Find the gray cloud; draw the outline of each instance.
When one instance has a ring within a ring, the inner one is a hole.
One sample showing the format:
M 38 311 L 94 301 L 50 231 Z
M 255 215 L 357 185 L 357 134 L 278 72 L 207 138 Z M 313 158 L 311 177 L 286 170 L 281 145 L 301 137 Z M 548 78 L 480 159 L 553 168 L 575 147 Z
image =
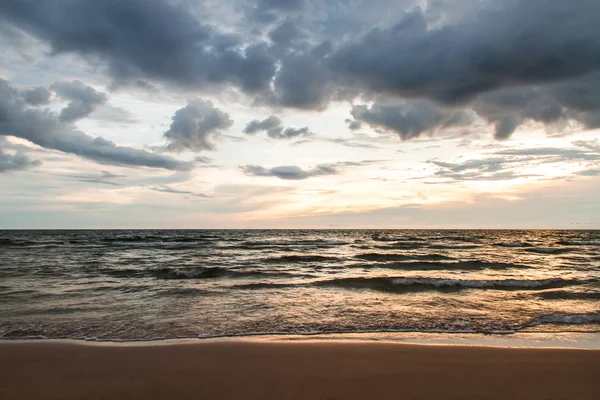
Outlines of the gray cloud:
M 297 25 L 292 19 L 286 19 L 285 21 L 275 28 L 269 32 L 268 36 L 271 41 L 278 46 L 281 46 L 285 49 L 299 41 L 307 36 Z
M 114 181 L 114 179 L 121 178 L 125 176 L 116 174 L 103 170 L 98 174 L 74 175 L 70 176 L 81 182 L 90 183 L 101 184 L 113 186 L 123 186 L 119 183 Z
M 309 127 L 297 128 L 290 127 L 284 128 L 282 120 L 275 116 L 271 116 L 263 120 L 254 120 L 248 123 L 244 129 L 244 133 L 249 134 L 255 134 L 259 132 L 266 131 L 269 137 L 275 139 L 291 139 L 301 137 L 311 136 L 312 134 L 308 128 Z
M 48 89 L 44 87 L 34 87 L 36 88 L 31 88 L 23 91 L 23 97 L 26 102 L 31 105 L 36 106 L 48 104 L 50 101 L 52 93 Z
M 524 174 L 518 171 L 519 167 L 544 164 L 571 162 L 587 165 L 586 169 L 576 172 L 576 175 L 592 176 L 596 174 L 597 168 L 588 168 L 600 159 L 600 148 L 596 148 L 597 141 L 577 141 L 573 143 L 580 148 L 544 148 L 508 149 L 498 150 L 492 153 L 493 157 L 468 160 L 456 163 L 445 162 L 437 160 L 428 161 L 439 168 L 433 176 L 455 180 L 507 180 L 536 175 Z
M 213 150 L 214 146 L 210 139 L 220 132 L 229 128 L 233 123 L 228 114 L 216 108 L 210 100 L 195 99 L 188 101 L 187 105 L 175 112 L 170 128 L 163 136 L 169 141 L 168 150 L 173 151 L 193 151 L 198 152 L 204 150 Z
M 98 91 L 92 87 L 78 80 L 69 82 L 65 81 L 61 82 L 57 82 L 51 85 L 50 89 L 55 92 L 59 98 L 70 101 L 67 107 L 63 108 L 59 115 L 60 122 L 71 122 L 89 116 L 97 107 L 106 103 L 108 98 L 105 93 Z
M 128 166 L 141 166 L 174 170 L 188 170 L 194 167 L 192 163 L 183 162 L 169 157 L 123 146 L 118 146 L 114 143 L 100 137 L 92 137 L 77 129 L 73 124 L 64 122 L 54 113 L 48 110 L 40 110 L 27 107 L 26 103 L 19 90 L 9 85 L 7 81 L 0 79 L 0 136 L 13 136 L 24 139 L 39 146 L 46 148 L 76 155 L 99 163 Z
M 339 173 L 341 168 L 350 167 L 358 167 L 376 163 L 382 160 L 363 160 L 361 161 L 349 161 L 339 162 L 332 164 L 320 164 L 310 169 L 305 170 L 297 166 L 279 166 L 271 168 L 266 168 L 256 165 L 248 165 L 239 167 L 247 175 L 267 177 L 275 177 L 286 180 L 302 180 L 317 176 L 330 175 L 335 175 Z
M 332 73 L 325 67 L 323 55 L 309 52 L 286 54 L 281 58 L 278 71 L 274 78 L 272 91 L 262 97 L 262 101 L 272 105 L 311 110 L 324 110 L 331 99 L 341 98 L 340 91 L 333 83 Z
M 305 6 L 305 0 L 258 0 L 254 6 L 250 7 L 246 7 L 245 12 L 246 18 L 252 21 L 263 23 L 269 23 L 275 21 L 279 15 L 292 13 L 302 11 Z
M 113 106 L 107 104 L 92 112 L 89 116 L 90 118 L 107 123 L 124 124 L 132 124 L 138 122 L 134 115 L 130 112 L 122 108 Z
M 278 131 L 270 130 L 267 132 L 268 136 L 274 139 L 290 139 L 305 136 L 309 136 L 312 134 L 307 127 L 299 128 L 292 128 L 288 127 L 282 131 Z
M 329 141 L 329 142 L 338 144 L 347 147 L 356 148 L 377 149 L 381 147 L 368 143 L 366 143 L 360 140 L 356 140 L 344 138 L 332 138 L 327 140 Z
M 426 132 L 453 126 L 468 126 L 472 121 L 472 117 L 465 111 L 446 110 L 426 101 L 411 101 L 407 102 L 387 104 L 383 103 L 375 103 L 370 107 L 362 105 L 354 105 L 351 114 L 357 121 L 366 123 L 371 126 L 393 132 L 399 135 L 403 140 L 417 137 Z
M 474 109 L 484 120 L 494 125 L 496 139 L 506 139 L 523 123 L 530 120 L 548 125 L 573 119 L 588 128 L 600 127 L 600 26 L 597 22 L 600 6 L 598 0 L 580 0 L 576 2 L 541 0 L 448 1 L 350 2 L 327 4 L 297 0 L 260 0 L 251 6 L 244 4 L 236 8 L 247 14 L 243 24 L 250 24 L 255 31 L 232 23 L 227 33 L 217 27 L 225 21 L 208 21 L 213 14 L 192 2 L 157 0 L 62 0 L 4 0 L 0 5 L 0 17 L 16 39 L 22 30 L 50 45 L 53 54 L 75 53 L 110 75 L 117 86 L 162 81 L 192 90 L 234 87 L 253 97 L 257 104 L 323 111 L 331 101 L 352 99 L 361 95 L 372 98 L 382 95 L 404 99 L 440 103 L 443 107 L 428 105 L 397 116 L 374 106 L 363 113 L 370 123 L 398 133 L 402 138 L 409 139 L 429 130 L 446 128 L 446 118 L 465 115 L 465 111 L 450 110 L 447 106 Z M 89 114 L 89 103 L 72 102 L 64 111 L 65 121 Z M 401 11 L 419 4 L 425 5 L 408 12 Z
M 346 119 L 345 122 L 348 123 L 348 129 L 352 131 L 358 130 L 362 128 L 362 124 L 359 122 L 355 120 Z
M 331 58 L 332 69 L 344 76 L 349 83 L 358 84 L 368 90 L 391 93 L 406 97 L 425 97 L 446 103 L 462 103 L 482 93 L 498 88 L 520 84 L 540 83 L 581 76 L 600 69 L 600 30 L 596 16 L 600 14 L 600 3 L 594 0 L 582 0 L 574 3 L 539 0 L 506 0 L 482 2 L 460 20 L 435 29 L 429 29 L 423 13 L 419 7 L 405 14 L 396 25 L 387 29 L 375 28 L 358 40 L 342 46 Z
M 182 190 L 178 190 L 165 185 L 161 186 L 152 186 L 147 188 L 154 191 L 156 191 L 166 193 L 178 194 L 189 195 L 197 197 L 201 197 L 206 198 L 210 196 L 205 195 L 205 194 Z
M 0 173 L 8 172 L 13 171 L 23 170 L 27 169 L 41 165 L 41 162 L 37 160 L 33 160 L 26 155 L 22 153 L 17 153 L 13 155 L 7 153 L 0 149 Z
M 496 157 L 483 159 L 470 160 L 460 163 L 451 163 L 432 160 L 430 163 L 435 165 L 440 168 L 434 174 L 435 177 L 459 181 L 488 181 L 511 180 L 524 177 L 536 176 L 529 174 L 523 174 L 513 170 L 507 170 L 512 166 L 517 166 L 523 163 L 523 159 L 509 159 Z
M 161 79 L 186 87 L 190 85 L 204 87 L 216 84 L 231 83 L 250 93 L 267 88 L 275 70 L 275 61 L 264 45 L 256 44 L 242 47 L 242 39 L 230 34 L 223 34 L 198 20 L 184 4 L 157 0 L 133 0 L 124 2 L 119 0 L 66 0 L 58 2 L 51 0 L 5 0 L 0 5 L 0 18 L 23 29 L 50 44 L 54 54 L 67 53 L 77 53 L 86 57 L 91 61 L 98 58 L 107 66 L 110 74 L 117 82 L 125 83 L 148 79 Z
M 582 160 L 591 161 L 600 160 L 600 153 L 595 153 L 589 150 L 582 150 L 566 148 L 532 148 L 528 149 L 509 149 L 497 151 L 493 154 L 507 156 L 553 156 L 565 161 L 572 160 Z
M 584 176 L 599 176 L 600 174 L 600 169 L 588 169 L 584 170 L 576 172 L 577 175 Z
M 297 166 L 279 166 L 268 169 L 257 165 L 247 165 L 240 168 L 246 175 L 265 177 L 275 177 L 286 180 L 301 180 L 317 176 L 330 175 L 338 174 L 338 172 L 332 165 L 318 165 L 313 168 L 308 170 L 304 170 Z
M 244 129 L 244 133 L 249 134 L 254 134 L 263 131 L 268 131 L 272 129 L 279 128 L 282 126 L 283 122 L 277 117 L 273 115 L 263 120 L 254 120 L 248 123 Z

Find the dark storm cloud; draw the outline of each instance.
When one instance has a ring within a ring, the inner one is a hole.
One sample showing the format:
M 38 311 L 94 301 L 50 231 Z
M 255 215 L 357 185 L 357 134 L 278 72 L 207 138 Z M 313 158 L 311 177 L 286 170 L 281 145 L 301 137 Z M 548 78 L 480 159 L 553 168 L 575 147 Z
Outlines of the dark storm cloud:
M 459 22 L 429 30 L 423 12 L 418 8 L 407 14 L 394 26 L 387 29 L 375 28 L 358 40 L 342 46 L 331 58 L 332 67 L 353 84 L 358 84 L 369 90 L 392 93 L 405 97 L 425 97 L 446 103 L 462 103 L 484 92 L 507 86 L 548 82 L 580 76 L 600 69 L 600 25 L 596 22 L 600 11 L 600 2 L 593 0 L 581 0 L 576 3 L 544 0 L 506 0 L 483 2 Z
M 233 123 L 229 115 L 214 107 L 213 103 L 209 100 L 195 99 L 189 101 L 186 107 L 180 109 L 174 114 L 170 128 L 163 136 L 169 141 L 167 148 L 171 151 L 191 151 L 198 152 L 204 150 L 211 150 L 215 148 L 210 139 L 222 131 L 228 129 Z
M 274 105 L 300 109 L 315 110 L 324 110 L 331 99 L 338 97 L 340 90 L 334 86 L 332 74 L 326 67 L 322 56 L 311 53 L 292 53 L 285 55 L 281 58 L 278 71 L 274 78 L 272 91 L 263 96 L 262 101 Z
M 50 101 L 52 94 L 47 88 L 43 87 L 37 87 L 29 89 L 23 91 L 23 97 L 26 102 L 31 105 L 36 106 L 48 104 Z
M 399 135 L 403 140 L 417 137 L 426 132 L 430 132 L 434 130 L 454 126 L 468 126 L 472 121 L 472 117 L 464 111 L 446 110 L 426 101 L 414 101 L 397 104 L 386 104 L 376 103 L 369 107 L 363 105 L 353 106 L 352 115 L 356 121 L 365 123 L 373 127 L 391 131 Z
M 8 172 L 13 171 L 23 170 L 27 169 L 41 165 L 41 162 L 37 160 L 33 160 L 23 153 L 9 154 L 0 149 L 0 173 Z
M 264 177 L 275 177 L 286 180 L 302 180 L 317 176 L 330 175 L 338 174 L 338 172 L 332 165 L 318 165 L 311 169 L 305 170 L 297 166 L 279 166 L 268 169 L 257 165 L 247 165 L 240 168 L 244 173 L 248 175 Z
M 495 125 L 495 138 L 500 139 L 506 139 L 522 124 L 527 121 L 533 121 L 548 125 L 564 122 L 568 120 L 578 121 L 586 128 L 592 129 L 600 127 L 600 73 L 593 73 L 575 80 L 545 85 L 503 89 L 482 95 L 472 103 L 473 108 L 482 118 Z
M 60 122 L 71 122 L 88 116 L 99 106 L 105 104 L 108 100 L 107 95 L 78 80 L 69 82 L 65 81 L 55 83 L 50 86 L 50 90 L 54 91 L 59 98 L 69 102 L 68 106 L 61 110 L 59 116 Z
M 84 133 L 76 128 L 73 124 L 64 122 L 54 113 L 48 110 L 42 110 L 28 107 L 20 91 L 10 85 L 4 80 L 0 79 L 0 136 L 13 136 L 24 139 L 41 147 L 76 155 L 99 163 L 128 166 L 141 166 L 174 170 L 188 170 L 194 167 L 192 163 L 183 162 L 169 157 L 123 146 L 118 146 L 114 143 L 100 137 L 95 138 Z
M 275 116 L 271 116 L 263 120 L 254 120 L 248 123 L 244 129 L 244 133 L 249 134 L 254 134 L 260 132 L 265 131 L 270 138 L 277 139 L 291 139 L 301 137 L 311 136 L 312 134 L 307 127 L 299 128 L 294 128 L 290 127 L 284 128 L 282 120 Z
M 90 63 L 104 65 L 117 84 L 159 81 L 173 83 L 192 91 L 232 85 L 253 97 L 257 104 L 323 111 L 331 101 L 353 99 L 362 94 L 371 99 L 382 94 L 407 100 L 424 101 L 406 116 L 386 115 L 389 110 L 368 109 L 364 117 L 408 139 L 430 130 L 448 126 L 445 122 L 450 106 L 474 110 L 486 121 L 494 125 L 496 139 L 506 139 L 522 124 L 528 121 L 550 124 L 573 119 L 588 128 L 600 127 L 600 44 L 600 1 L 506 0 L 472 1 L 429 1 L 423 10 L 418 7 L 409 12 L 399 12 L 400 8 L 413 6 L 416 1 L 376 4 L 374 15 L 368 15 L 369 7 L 351 2 L 336 5 L 310 4 L 297 0 L 261 0 L 241 8 L 256 24 L 258 34 L 225 33 L 214 25 L 200 16 L 190 2 L 171 2 L 164 0 L 62 0 L 4 0 L 0 5 L 0 18 L 7 22 L 11 30 L 20 29 L 49 44 L 54 54 L 75 53 L 86 58 Z M 78 103 L 65 108 L 65 118 L 85 114 L 86 108 Z M 431 101 L 444 105 L 433 113 Z
M 98 58 L 108 65 L 110 73 L 117 82 L 128 82 L 146 78 L 166 80 L 184 86 L 204 87 L 212 84 L 231 83 L 248 92 L 254 92 L 267 88 L 275 70 L 275 61 L 264 44 L 249 45 L 241 51 L 241 39 L 229 34 L 222 34 L 195 18 L 182 4 L 158 0 L 105 0 L 101 1 L 89 0 L 5 0 L 0 3 L 0 18 L 25 30 L 50 44 L 54 54 L 74 52 L 84 56 L 91 60 Z

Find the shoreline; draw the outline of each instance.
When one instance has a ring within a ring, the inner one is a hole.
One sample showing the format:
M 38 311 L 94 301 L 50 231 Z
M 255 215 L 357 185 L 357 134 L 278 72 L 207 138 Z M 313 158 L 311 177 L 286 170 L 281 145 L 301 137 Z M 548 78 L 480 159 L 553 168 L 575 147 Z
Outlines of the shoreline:
M 243 335 L 230 335 L 203 337 L 162 338 L 140 339 L 108 339 L 86 338 L 47 338 L 43 337 L 17 338 L 0 338 L 0 344 L 21 343 L 64 343 L 103 346 L 153 346 L 228 342 L 287 343 L 302 342 L 349 343 L 381 343 L 432 346 L 454 346 L 527 349 L 564 349 L 587 350 L 600 350 L 600 332 L 524 332 L 504 334 L 464 333 L 403 332 L 378 332 L 285 334 L 271 333 Z
M 597 373 L 600 368 L 600 350 L 520 348 L 454 345 L 430 345 L 369 341 L 301 341 L 227 340 L 219 339 L 192 343 L 122 344 L 56 341 L 0 341 L 0 396 L 4 399 L 57 399 L 100 398 L 123 399 L 133 398 L 156 399 L 170 398 L 233 399 L 441 399 L 482 399 L 497 400 L 509 398 L 548 399 L 595 399 L 600 391 Z

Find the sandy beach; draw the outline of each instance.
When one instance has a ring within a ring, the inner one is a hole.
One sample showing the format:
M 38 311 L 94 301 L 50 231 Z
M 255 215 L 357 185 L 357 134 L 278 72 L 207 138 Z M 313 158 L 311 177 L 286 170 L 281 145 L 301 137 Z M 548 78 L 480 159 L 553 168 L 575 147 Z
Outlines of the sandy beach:
M 369 342 L 284 342 L 232 341 L 225 340 L 178 344 L 126 345 L 105 345 L 52 341 L 0 343 L 0 399 L 176 399 L 464 399 L 600 399 L 600 351 L 567 349 L 525 349 L 463 346 L 438 346 Z

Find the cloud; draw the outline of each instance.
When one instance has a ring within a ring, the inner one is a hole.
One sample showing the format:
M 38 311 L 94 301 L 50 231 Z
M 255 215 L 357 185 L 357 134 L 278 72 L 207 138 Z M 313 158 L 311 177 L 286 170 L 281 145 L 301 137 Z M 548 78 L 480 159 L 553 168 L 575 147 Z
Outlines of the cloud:
M 363 166 L 380 162 L 382 160 L 364 160 L 360 161 L 345 161 L 332 164 L 320 164 L 310 169 L 305 170 L 297 166 L 279 166 L 271 168 L 266 168 L 256 165 L 251 165 L 241 166 L 240 169 L 245 173 L 252 176 L 275 177 L 286 180 L 300 180 L 307 179 L 312 177 L 328 175 L 335 175 L 339 173 L 341 168 Z
M 66 0 L 58 2 L 51 0 L 5 0 L 0 6 L 0 18 L 24 30 L 50 44 L 53 54 L 75 53 L 85 57 L 91 62 L 106 65 L 109 73 L 118 84 L 150 79 L 159 79 L 185 87 L 205 87 L 221 84 L 232 84 L 249 93 L 266 89 L 275 71 L 275 61 L 268 51 L 266 46 L 259 43 L 246 46 L 241 37 L 229 34 L 221 33 L 211 26 L 203 23 L 183 3 L 158 0 L 133 0 L 129 1 L 113 0 Z
M 132 124 L 138 122 L 134 115 L 127 110 L 120 107 L 116 107 L 109 104 L 107 104 L 89 114 L 89 118 L 104 122 L 104 123 L 127 124 Z
M 38 106 L 48 104 L 50 101 L 52 94 L 47 88 L 43 87 L 34 87 L 36 88 L 31 88 L 23 91 L 23 97 L 25 101 L 29 104 L 33 106 Z
M 191 196 L 207 198 L 208 196 L 204 194 L 190 191 L 182 190 L 178 190 L 165 185 L 161 186 L 156 186 L 148 187 L 148 189 L 155 191 L 166 193 L 177 194 L 191 195 Z
M 119 183 L 114 181 L 114 179 L 121 178 L 125 176 L 116 174 L 103 170 L 98 174 L 74 175 L 70 176 L 81 182 L 102 184 L 106 185 L 115 186 L 123 186 Z
M 307 36 L 303 31 L 299 29 L 295 22 L 291 19 L 286 19 L 285 21 L 275 28 L 269 32 L 268 36 L 271 41 L 278 46 L 282 46 L 284 50 L 288 48 L 296 42 L 306 37 Z
M 600 148 L 595 147 L 596 141 L 575 141 L 574 144 L 581 148 L 560 148 L 548 147 L 544 148 L 508 149 L 498 150 L 492 153 L 492 157 L 468 160 L 455 163 L 445 162 L 437 160 L 430 160 L 429 163 L 435 165 L 438 169 L 433 176 L 455 180 L 508 180 L 538 175 L 520 173 L 520 168 L 544 164 L 551 164 L 575 162 L 579 165 L 583 164 L 588 168 L 574 173 L 578 175 L 584 175 L 589 176 L 596 175 L 597 169 L 588 167 L 600 159 Z
M 600 12 L 598 0 L 580 0 L 576 2 L 540 0 L 436 1 L 403 1 L 345 2 L 335 5 L 297 0 L 258 0 L 252 6 L 235 4 L 222 5 L 233 22 L 218 19 L 210 7 L 187 1 L 146 0 L 116 0 L 4 0 L 0 5 L 0 15 L 15 42 L 24 31 L 50 46 L 52 55 L 75 54 L 85 59 L 95 70 L 109 74 L 115 86 L 164 83 L 198 93 L 230 88 L 243 92 L 258 105 L 322 111 L 333 101 L 384 98 L 396 100 L 396 111 L 380 101 L 366 109 L 356 108 L 357 119 L 349 127 L 357 130 L 361 121 L 396 133 L 405 140 L 456 124 L 466 124 L 473 111 L 494 127 L 496 139 L 506 139 L 525 122 L 532 121 L 548 125 L 576 121 L 587 128 L 600 127 L 600 27 L 596 20 Z M 79 100 L 70 102 L 60 115 L 65 122 L 90 114 L 91 103 Z
M 263 23 L 270 23 L 276 20 L 280 14 L 287 14 L 302 11 L 305 7 L 305 0 L 258 0 L 254 7 L 246 7 L 245 12 L 246 18 L 252 21 Z
M 306 127 L 301 128 L 283 127 L 281 119 L 275 116 L 271 116 L 263 120 L 254 120 L 248 123 L 244 129 L 244 133 L 249 134 L 254 134 L 259 132 L 266 131 L 268 136 L 273 139 L 291 139 L 301 137 L 311 136 L 312 132 Z
M 360 140 L 361 139 L 356 140 L 345 138 L 332 138 L 327 140 L 329 141 L 329 142 L 338 144 L 347 147 L 354 148 L 377 149 L 381 148 L 380 147 L 369 143 L 365 143 Z
M 536 176 L 536 175 L 520 173 L 518 170 L 507 170 L 512 166 L 517 166 L 522 165 L 524 160 L 518 159 L 491 158 L 468 160 L 461 163 L 452 163 L 433 160 L 428 162 L 440 168 L 434 173 L 435 177 L 454 180 L 455 181 L 488 181 L 511 180 L 527 177 Z
M 383 103 L 375 103 L 369 107 L 365 105 L 354 105 L 351 112 L 357 122 L 363 122 L 375 128 L 379 128 L 396 133 L 403 140 L 409 139 L 417 137 L 426 132 L 431 132 L 436 129 L 440 129 L 455 126 L 468 126 L 472 121 L 472 117 L 465 111 L 446 110 L 437 106 L 430 102 L 426 101 L 411 101 L 407 102 L 387 104 Z
M 70 101 L 67 107 L 63 108 L 59 115 L 60 122 L 71 122 L 89 116 L 97 107 L 106 103 L 108 98 L 105 93 L 98 91 L 92 87 L 78 80 L 69 82 L 65 81 L 61 82 L 57 82 L 51 85 L 50 89 L 55 92 L 60 99 Z
M 495 89 L 523 84 L 546 83 L 582 76 L 600 69 L 600 27 L 595 19 L 600 12 L 600 3 L 594 0 L 584 0 L 574 3 L 537 0 L 506 0 L 481 2 L 459 20 L 437 28 L 429 28 L 422 10 L 417 8 L 407 13 L 391 28 L 374 28 L 358 40 L 352 41 L 340 47 L 330 59 L 332 69 L 340 74 L 347 83 L 360 85 L 366 90 L 393 94 L 406 98 L 427 98 L 448 104 L 460 104 L 472 99 L 478 95 Z
M 304 170 L 297 166 L 279 166 L 268 169 L 257 165 L 247 165 L 240 168 L 246 175 L 265 177 L 275 177 L 286 180 L 300 180 L 307 179 L 312 177 L 337 174 L 338 172 L 332 165 L 318 165 L 313 168 L 308 170 Z
M 354 120 L 346 119 L 345 122 L 348 123 L 348 129 L 352 131 L 358 130 L 362 128 L 362 124 L 359 122 Z
M 62 121 L 59 116 L 48 110 L 41 110 L 28 107 L 20 91 L 10 85 L 7 81 L 0 79 L 0 136 L 13 136 L 24 139 L 41 147 L 76 155 L 99 163 L 134 167 L 141 166 L 174 170 L 188 170 L 192 168 L 193 164 L 146 151 L 118 145 L 101 137 L 92 137 L 77 129 L 73 124 Z
M 195 99 L 189 101 L 187 105 L 175 112 L 170 128 L 163 136 L 169 141 L 167 148 L 171 151 L 191 151 L 198 152 L 204 150 L 213 150 L 214 146 L 210 139 L 222 131 L 228 129 L 233 123 L 229 115 L 214 107 L 213 103 L 209 100 Z
M 584 160 L 591 161 L 600 160 L 600 153 L 595 153 L 588 150 L 581 150 L 569 148 L 553 148 L 549 147 L 547 148 L 512 149 L 508 149 L 497 151 L 493 154 L 508 156 L 554 156 L 562 160 Z
M 273 115 L 263 120 L 254 120 L 248 123 L 244 129 L 244 133 L 249 134 L 254 134 L 263 131 L 268 131 L 271 129 L 280 128 L 282 125 L 282 121 L 277 117 Z
M 17 153 L 13 155 L 9 154 L 5 152 L 0 149 L 0 173 L 23 170 L 27 169 L 41 165 L 40 161 L 31 159 L 26 155 L 22 153 Z
M 577 175 L 584 176 L 599 176 L 600 174 L 600 169 L 588 169 L 584 170 L 576 172 Z

